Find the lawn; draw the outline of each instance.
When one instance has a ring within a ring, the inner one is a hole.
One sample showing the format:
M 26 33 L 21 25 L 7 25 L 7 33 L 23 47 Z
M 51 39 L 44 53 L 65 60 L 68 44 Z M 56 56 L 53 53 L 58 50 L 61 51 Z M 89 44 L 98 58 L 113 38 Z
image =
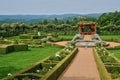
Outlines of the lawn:
M 72 40 L 74 36 L 75 35 L 60 35 L 59 38 L 62 38 L 64 40 Z M 15 36 L 11 37 L 7 37 L 6 39 L 11 40 L 19 40 L 19 36 Z
M 43 48 L 30 48 L 30 50 L 28 51 L 15 52 L 7 54 L 3 54 L 5 55 L 1 54 L 0 57 L 0 78 L 2 78 L 6 76 L 7 76 L 8 73 L 14 73 L 26 67 L 32 65 L 30 64 L 34 64 L 34 63 L 43 59 L 47 57 L 48 56 L 49 56 L 62 49 L 62 47 L 55 47 L 47 46 Z
M 120 50 L 108 50 L 113 54 L 119 59 L 120 59 Z
M 103 39 L 102 40 L 108 41 L 119 42 L 120 42 L 120 35 L 103 35 L 105 36 L 99 36 Z
M 62 38 L 64 40 L 72 40 L 74 36 L 75 35 L 60 35 L 59 38 Z
M 15 36 L 11 37 L 7 37 L 6 39 L 11 40 L 19 40 L 19 36 Z

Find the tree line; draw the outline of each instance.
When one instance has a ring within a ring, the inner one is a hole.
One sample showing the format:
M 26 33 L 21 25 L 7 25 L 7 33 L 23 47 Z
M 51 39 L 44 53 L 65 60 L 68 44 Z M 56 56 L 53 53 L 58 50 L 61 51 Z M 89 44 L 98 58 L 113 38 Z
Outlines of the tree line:
M 76 17 L 62 18 L 57 19 L 59 18 L 55 18 L 50 20 L 45 19 L 37 22 L 33 24 L 19 23 L 4 23 L 0 25 L 0 36 L 6 37 L 20 35 L 18 34 L 31 33 L 37 33 L 39 30 L 39 32 L 50 33 L 54 33 L 62 35 L 73 35 L 77 33 L 78 33 L 78 27 L 77 23 L 80 21 L 85 21 L 83 20 L 88 21 L 96 21 L 96 18 L 83 16 L 82 17 L 80 16 Z
M 108 34 L 119 35 L 120 33 L 120 12 L 116 11 L 115 12 L 105 13 L 104 13 L 99 17 L 97 21 L 98 25 L 98 33 L 103 34 Z
M 92 17 L 82 16 L 78 16 L 66 18 L 57 18 L 51 19 L 47 20 L 49 19 L 45 19 L 35 22 L 37 23 L 32 24 L 20 23 L 4 23 L 0 25 L 0 36 L 6 37 L 20 35 L 18 34 L 31 33 L 37 33 L 38 31 L 40 32 L 49 33 L 53 33 L 53 32 L 57 34 L 64 35 L 76 35 L 74 34 L 78 33 L 78 23 L 82 21 L 92 21 L 97 23 L 97 33 L 100 34 L 120 34 L 120 12 L 116 11 L 117 12 L 104 13 L 98 18 Z

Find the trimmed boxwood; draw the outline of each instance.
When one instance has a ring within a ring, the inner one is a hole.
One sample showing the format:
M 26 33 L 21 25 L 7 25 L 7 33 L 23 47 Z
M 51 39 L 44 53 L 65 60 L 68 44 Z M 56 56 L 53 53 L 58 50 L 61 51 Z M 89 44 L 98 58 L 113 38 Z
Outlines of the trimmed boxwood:
M 41 80 L 57 80 L 57 79 L 59 76 L 65 69 L 70 63 L 77 53 L 78 52 L 78 48 L 75 48 L 72 52 L 61 61 L 54 67 L 54 69 L 49 72 L 40 79 Z
M 14 51 L 14 49 L 13 45 L 3 45 L 5 46 L 1 46 L 0 49 L 0 54 L 4 54 L 9 53 Z
M 20 37 L 20 39 L 41 39 L 45 37 L 47 36 L 41 35 L 43 36 L 34 35 L 26 34 L 22 34 L 18 37 Z
M 4 54 L 7 53 L 6 46 L 2 46 L 1 48 L 0 46 L 0 54 Z
M 21 38 L 19 39 L 31 39 L 33 38 L 29 35 L 25 34 L 21 34 L 19 37 Z
M 112 80 L 107 71 L 105 67 L 98 54 L 96 49 L 94 47 L 93 52 L 94 56 L 97 66 L 101 79 L 102 80 Z
M 11 76 L 5 78 L 2 80 L 10 80 L 15 79 L 18 75 L 22 75 L 32 73 L 38 74 L 42 77 L 39 78 L 39 80 L 57 80 L 58 77 L 64 70 L 74 57 L 77 53 L 78 52 L 78 48 L 74 48 L 71 53 L 70 53 L 62 60 L 57 63 L 52 62 L 54 63 L 49 62 L 51 63 L 47 62 L 44 62 L 50 58 L 50 56 L 41 61 L 38 62 L 22 70 L 15 74 L 14 74 Z M 39 72 L 36 71 L 39 70 Z M 40 75 L 39 73 L 40 71 Z M 51 67 L 53 68 L 50 68 Z
M 28 45 L 22 44 L 17 44 L 15 45 L 14 46 L 14 51 L 24 51 L 28 50 Z
M 106 49 L 104 47 L 100 47 L 95 49 L 97 56 L 99 54 L 100 57 L 99 57 L 95 59 L 102 58 L 100 59 L 104 62 L 100 64 L 99 63 L 98 68 L 102 69 L 100 70 L 99 71 L 101 75 L 102 77 L 103 75 L 103 80 L 113 80 L 111 79 L 119 80 L 120 78 L 120 73 L 119 75 L 120 71 L 120 63 L 119 59 L 118 59 L 113 55 Z M 105 73 L 110 74 L 111 78 L 109 79 L 104 79 Z M 102 70 L 103 67 L 101 65 L 105 66 L 105 68 L 107 71 L 107 72 L 104 70 Z M 107 56 L 106 54 L 107 52 Z M 102 56 L 102 54 L 103 54 L 103 55 Z M 98 62 L 97 61 L 97 63 L 98 63 Z M 103 65 L 103 63 L 104 63 L 104 64 Z
M 13 44 L 9 45 L 4 45 L 0 47 L 0 54 L 5 54 L 16 51 L 24 51 L 28 50 L 28 45 L 22 44 Z
M 12 42 L 8 40 L 0 40 L 0 44 L 11 44 Z

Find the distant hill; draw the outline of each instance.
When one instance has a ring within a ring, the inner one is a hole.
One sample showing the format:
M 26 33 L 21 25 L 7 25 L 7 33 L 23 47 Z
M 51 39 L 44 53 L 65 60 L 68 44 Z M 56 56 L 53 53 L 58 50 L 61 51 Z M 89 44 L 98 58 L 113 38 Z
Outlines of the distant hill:
M 103 13 L 95 13 L 93 14 L 68 14 L 54 15 L 0 15 L 0 23 L 5 22 L 10 22 L 8 23 L 17 22 L 27 22 L 32 23 L 38 21 L 36 20 L 46 19 L 59 18 L 64 18 L 78 16 L 84 16 L 97 17 L 97 18 Z

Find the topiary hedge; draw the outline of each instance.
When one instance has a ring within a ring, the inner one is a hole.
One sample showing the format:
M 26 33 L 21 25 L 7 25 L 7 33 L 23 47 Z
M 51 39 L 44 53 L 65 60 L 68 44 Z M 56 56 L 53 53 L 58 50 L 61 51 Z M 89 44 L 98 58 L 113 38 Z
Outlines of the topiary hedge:
M 4 54 L 9 53 L 14 51 L 14 49 L 13 45 L 3 45 L 5 46 L 1 46 L 0 49 L 0 54 Z
M 0 54 L 5 54 L 16 51 L 24 51 L 28 50 L 28 45 L 22 44 L 13 44 L 9 45 L 6 45 L 0 46 Z
M 14 46 L 13 44 L 14 51 L 24 51 L 28 50 L 28 45 L 22 44 L 15 44 Z

